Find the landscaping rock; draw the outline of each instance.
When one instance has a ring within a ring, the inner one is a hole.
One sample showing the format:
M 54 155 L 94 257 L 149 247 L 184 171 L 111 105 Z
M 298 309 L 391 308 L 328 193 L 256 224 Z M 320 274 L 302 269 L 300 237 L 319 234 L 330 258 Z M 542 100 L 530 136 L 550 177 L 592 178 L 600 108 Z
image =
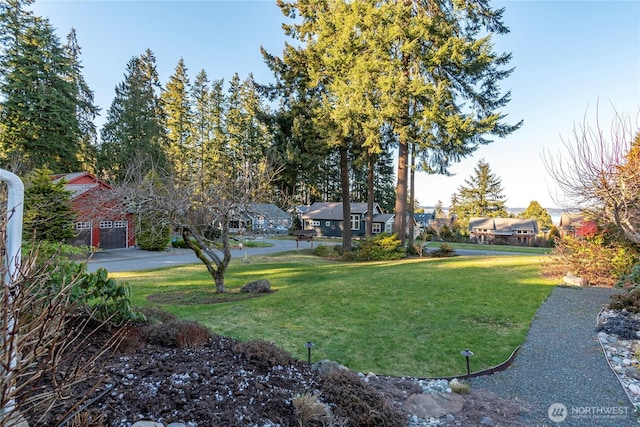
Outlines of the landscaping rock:
M 438 418 L 450 414 L 454 415 L 462 411 L 465 399 L 460 395 L 453 393 L 430 393 L 428 394 L 412 394 L 404 403 L 405 409 L 410 413 L 415 415 L 420 418 L 428 418 L 433 417 Z
M 265 279 L 259 279 L 261 280 L 254 281 L 246 284 L 241 288 L 240 292 L 255 293 L 267 293 L 271 290 L 269 281 Z
M 571 273 L 567 273 L 563 278 L 563 284 L 573 286 L 587 286 L 589 282 L 585 279 L 580 277 L 575 276 Z
M 312 365 L 312 371 L 316 372 L 322 375 L 328 374 L 337 371 L 343 371 L 348 369 L 345 366 L 341 365 L 335 361 L 333 361 L 326 359 L 324 359 Z

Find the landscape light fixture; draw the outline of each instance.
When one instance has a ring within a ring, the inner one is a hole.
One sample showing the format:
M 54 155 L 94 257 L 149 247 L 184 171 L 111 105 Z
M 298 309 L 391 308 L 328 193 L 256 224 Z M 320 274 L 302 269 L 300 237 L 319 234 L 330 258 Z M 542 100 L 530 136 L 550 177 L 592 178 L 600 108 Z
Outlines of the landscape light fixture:
M 308 354 L 308 363 L 311 364 L 311 348 L 315 346 L 314 345 L 311 341 L 307 341 L 309 342 L 306 342 L 305 347 L 307 348 Z
M 467 375 L 467 379 L 471 378 L 470 377 L 470 360 L 469 362 L 470 357 L 474 356 L 474 353 L 468 349 L 463 350 L 460 354 L 466 358 Z

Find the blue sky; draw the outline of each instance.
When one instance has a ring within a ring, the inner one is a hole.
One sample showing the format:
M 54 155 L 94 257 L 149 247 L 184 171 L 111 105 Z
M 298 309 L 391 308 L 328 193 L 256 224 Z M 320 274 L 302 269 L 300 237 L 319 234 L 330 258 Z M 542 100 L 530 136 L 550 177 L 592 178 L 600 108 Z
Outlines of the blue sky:
M 503 19 L 512 32 L 494 39 L 496 50 L 512 52 L 515 72 L 501 84 L 503 90 L 511 90 L 512 102 L 502 110 L 513 123 L 524 118 L 524 126 L 508 137 L 479 148 L 475 155 L 452 167 L 453 177 L 419 174 L 416 182 L 417 198 L 424 205 L 434 205 L 439 199 L 447 207 L 452 195 L 471 175 L 479 160 L 484 159 L 502 182 L 509 207 L 525 207 L 534 199 L 545 207 L 557 206 L 558 195 L 553 182 L 546 172 L 542 159 L 543 152 L 557 154 L 563 150 L 562 139 L 570 140 L 574 127 L 584 121 L 595 122 L 597 108 L 601 125 L 608 127 L 615 108 L 618 112 L 637 118 L 640 110 L 640 1 L 495 1 L 493 6 L 507 8 Z M 102 108 L 102 116 L 96 123 L 101 126 L 113 98 L 115 86 L 123 80 L 127 61 L 150 48 L 156 56 L 159 75 L 164 85 L 179 59 L 183 57 L 192 81 L 202 68 L 212 79 L 223 78 L 228 81 L 236 71 L 242 79 L 252 72 L 258 82 L 269 82 L 273 77 L 260 56 L 260 45 L 273 54 L 281 54 L 285 38 L 281 26 L 285 20 L 274 0 L 262 1 L 117 1 L 37 0 L 34 6 L 36 14 L 49 18 L 63 42 L 71 27 L 75 28 L 82 51 L 85 78 L 95 94 L 96 103 Z

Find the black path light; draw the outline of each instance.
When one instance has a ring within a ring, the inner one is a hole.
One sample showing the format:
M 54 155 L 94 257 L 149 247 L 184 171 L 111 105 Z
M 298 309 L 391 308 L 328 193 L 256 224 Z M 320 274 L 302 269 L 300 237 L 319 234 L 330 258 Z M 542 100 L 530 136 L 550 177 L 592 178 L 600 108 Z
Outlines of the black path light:
M 467 379 L 469 379 L 470 375 L 470 360 L 469 362 L 470 357 L 474 356 L 474 353 L 468 349 L 463 350 L 460 354 L 466 358 L 467 375 Z
M 305 347 L 307 348 L 308 354 L 308 363 L 311 364 L 311 348 L 315 346 L 314 345 L 311 341 L 307 341 L 309 342 L 306 342 Z

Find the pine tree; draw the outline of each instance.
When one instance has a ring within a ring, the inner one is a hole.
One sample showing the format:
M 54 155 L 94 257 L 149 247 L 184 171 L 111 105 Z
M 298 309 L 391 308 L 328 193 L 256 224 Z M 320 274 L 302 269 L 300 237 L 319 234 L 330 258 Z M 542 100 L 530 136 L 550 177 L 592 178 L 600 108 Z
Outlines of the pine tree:
M 34 16 L 22 9 L 33 3 L 29 1 L 7 0 L 0 3 L 0 32 L 3 36 L 2 55 L 0 59 L 1 80 L 0 85 L 0 122 L 2 126 L 0 134 L 0 160 L 4 165 L 11 164 L 13 168 L 28 171 L 38 167 L 48 167 L 57 171 L 70 172 L 78 169 L 83 155 L 79 140 L 80 130 L 76 112 L 78 104 L 77 92 L 73 80 L 73 66 L 71 58 L 66 55 L 48 20 Z
M 107 113 L 107 120 L 101 131 L 101 144 L 98 156 L 98 170 L 116 182 L 124 180 L 129 166 L 134 162 L 141 165 L 152 164 L 166 168 L 164 120 L 160 96 L 161 87 L 156 69 L 155 58 L 151 51 L 147 50 L 142 56 L 132 58 L 127 65 L 126 79 L 115 87 L 115 97 Z
M 505 198 L 501 181 L 491 170 L 489 164 L 482 160 L 480 160 L 474 169 L 474 173 L 469 178 L 465 180 L 465 185 L 460 186 L 453 198 L 452 205 L 452 211 L 460 222 L 466 224 L 471 217 L 508 217 L 505 207 Z

